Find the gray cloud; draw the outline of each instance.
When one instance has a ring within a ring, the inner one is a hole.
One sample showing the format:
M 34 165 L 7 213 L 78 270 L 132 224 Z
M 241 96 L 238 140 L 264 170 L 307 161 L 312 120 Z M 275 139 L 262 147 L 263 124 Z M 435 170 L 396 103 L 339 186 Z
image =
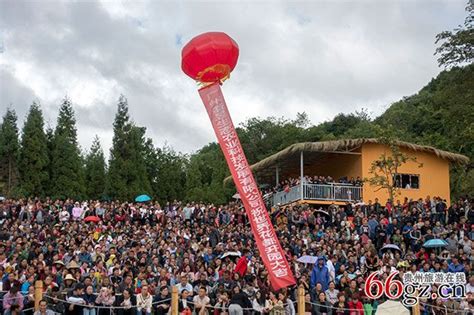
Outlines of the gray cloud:
M 236 124 L 250 117 L 271 115 L 294 117 L 296 112 L 306 111 L 314 123 L 330 119 L 339 112 L 351 112 L 363 106 L 378 115 L 391 103 L 418 90 L 440 71 L 433 56 L 435 35 L 442 30 L 453 28 L 465 18 L 464 1 L 405 1 L 382 3 L 377 1 L 285 2 L 269 1 L 253 2 L 247 1 L 226 3 L 197 1 L 100 2 L 41 2 L 1 1 L 0 6 L 0 27 L 2 31 L 4 51 L 0 56 L 0 109 L 12 104 L 22 119 L 33 99 L 41 100 L 47 120 L 54 124 L 61 99 L 68 94 L 75 106 L 80 144 L 85 148 L 89 146 L 95 133 L 99 134 L 106 149 L 111 145 L 112 124 L 119 95 L 125 94 L 129 101 L 131 115 L 138 124 L 145 126 L 157 145 L 167 142 L 179 150 L 190 152 L 215 139 L 207 117 L 196 90 L 196 84 L 180 71 L 180 55 L 182 46 L 195 35 L 210 30 L 225 31 L 237 41 L 240 47 L 239 63 L 231 78 L 224 86 L 227 102 Z

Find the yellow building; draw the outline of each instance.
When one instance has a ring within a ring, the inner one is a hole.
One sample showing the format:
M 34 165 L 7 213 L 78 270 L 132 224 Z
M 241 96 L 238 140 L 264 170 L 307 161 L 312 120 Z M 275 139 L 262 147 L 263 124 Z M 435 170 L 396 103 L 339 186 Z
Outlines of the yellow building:
M 369 171 L 373 161 L 378 160 L 382 154 L 391 155 L 391 150 L 387 145 L 383 144 L 377 139 L 349 139 L 343 140 L 294 144 L 251 166 L 258 183 L 272 185 L 288 178 L 298 178 L 302 176 L 331 176 L 335 182 L 323 184 L 308 183 L 303 181 L 275 194 L 271 198 L 272 204 L 283 204 L 297 201 L 302 202 L 322 204 L 329 204 L 334 203 L 343 204 L 349 201 L 361 201 L 368 202 L 378 198 L 382 204 L 389 198 L 387 189 L 380 189 L 365 182 L 361 187 L 352 185 L 338 183 L 339 179 L 344 177 L 364 180 L 370 177 Z M 410 157 L 416 158 L 416 162 L 410 160 L 401 166 L 394 180 L 400 194 L 394 198 L 402 200 L 406 197 L 414 200 L 428 196 L 438 196 L 450 202 L 450 188 L 449 171 L 451 163 L 467 164 L 470 160 L 465 156 L 436 149 L 432 147 L 418 145 L 400 141 L 396 143 L 402 152 Z M 229 177 L 224 181 L 228 182 L 233 180 Z

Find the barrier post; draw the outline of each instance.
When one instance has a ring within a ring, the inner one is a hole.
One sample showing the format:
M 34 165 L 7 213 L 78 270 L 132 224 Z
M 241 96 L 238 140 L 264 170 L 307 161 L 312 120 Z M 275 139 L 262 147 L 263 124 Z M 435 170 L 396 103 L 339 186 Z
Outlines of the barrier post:
M 42 300 L 43 296 L 43 281 L 39 280 L 37 281 L 35 281 L 34 290 L 34 307 L 35 311 L 38 311 L 40 302 Z
M 420 302 L 419 298 L 418 298 L 418 302 L 417 304 L 413 306 L 413 315 L 420 315 Z M 419 294 L 418 290 L 416 290 L 415 293 L 416 296 L 418 297 Z
M 179 297 L 177 285 L 172 287 L 171 302 L 171 315 L 178 315 L 178 305 Z
M 298 315 L 304 315 L 305 313 L 305 290 L 303 286 L 300 286 L 298 289 L 298 296 L 297 301 L 298 307 Z

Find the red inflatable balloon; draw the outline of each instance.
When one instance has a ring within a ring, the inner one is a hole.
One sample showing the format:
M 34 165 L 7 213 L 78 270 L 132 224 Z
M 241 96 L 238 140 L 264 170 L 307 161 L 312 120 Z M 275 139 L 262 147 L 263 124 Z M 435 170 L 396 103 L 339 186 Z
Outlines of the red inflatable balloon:
M 224 33 L 220 32 L 208 32 L 194 37 L 189 43 L 185 45 L 182 51 L 182 70 L 193 79 L 202 83 L 208 83 L 221 82 L 229 77 L 231 71 L 235 68 L 239 53 L 239 49 L 237 44 L 231 37 Z

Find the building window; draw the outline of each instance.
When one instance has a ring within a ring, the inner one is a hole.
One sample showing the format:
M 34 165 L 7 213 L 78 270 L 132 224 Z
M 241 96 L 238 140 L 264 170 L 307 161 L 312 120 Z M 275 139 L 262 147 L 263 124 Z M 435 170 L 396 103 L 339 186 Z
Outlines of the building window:
M 396 187 L 404 189 L 419 189 L 419 175 L 415 174 L 395 174 L 393 182 L 395 187 Z

